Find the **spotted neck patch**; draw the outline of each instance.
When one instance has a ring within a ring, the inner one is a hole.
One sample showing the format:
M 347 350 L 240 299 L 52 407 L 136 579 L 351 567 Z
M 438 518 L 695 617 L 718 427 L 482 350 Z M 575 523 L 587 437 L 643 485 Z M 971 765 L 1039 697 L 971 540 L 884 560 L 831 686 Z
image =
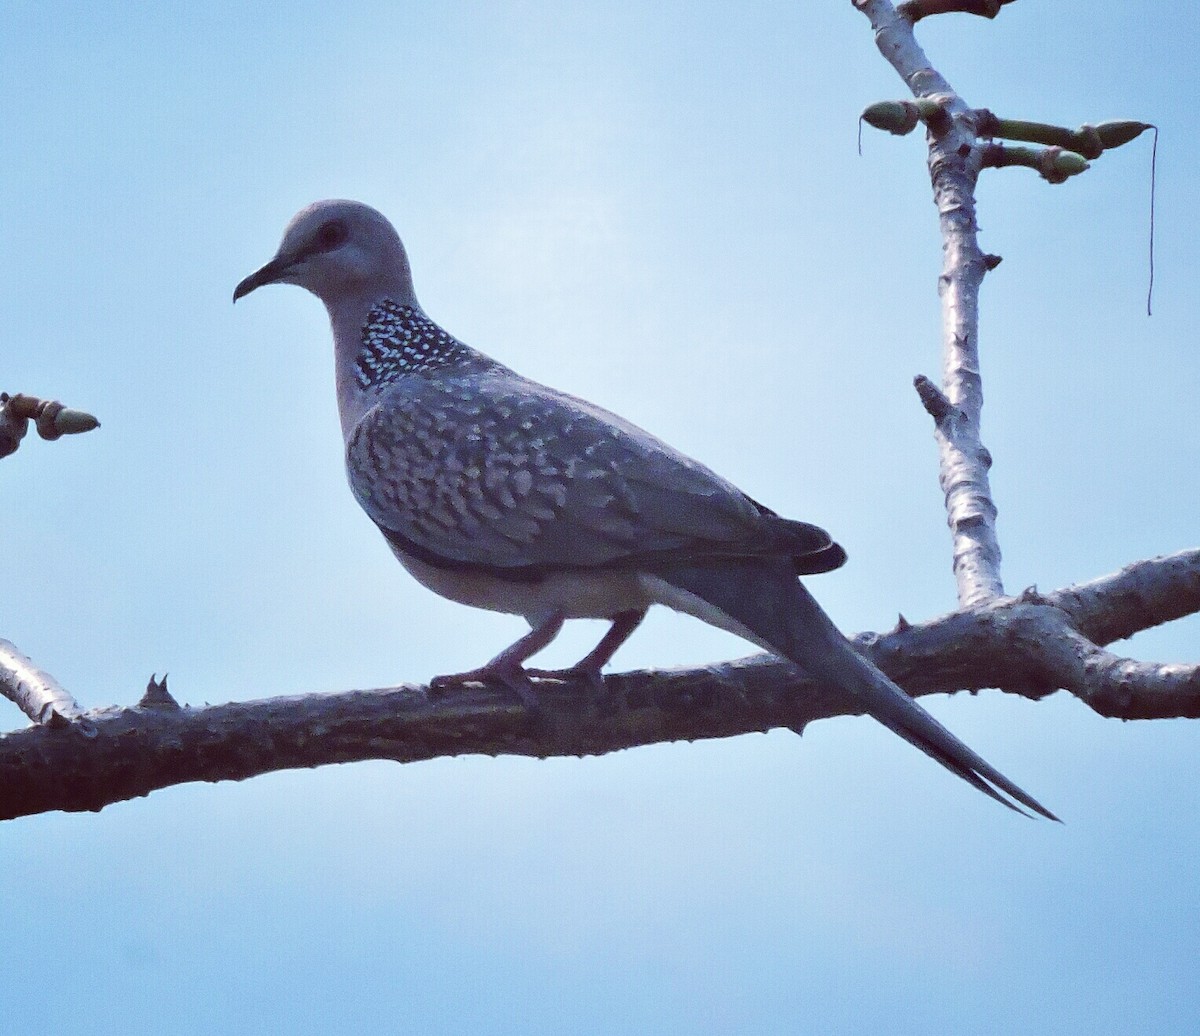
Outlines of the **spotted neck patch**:
M 371 309 L 362 330 L 361 345 L 355 367 L 357 383 L 363 388 L 389 383 L 407 375 L 430 373 L 444 368 L 462 366 L 476 359 L 478 355 L 411 306 L 401 306 L 389 299 L 384 299 Z

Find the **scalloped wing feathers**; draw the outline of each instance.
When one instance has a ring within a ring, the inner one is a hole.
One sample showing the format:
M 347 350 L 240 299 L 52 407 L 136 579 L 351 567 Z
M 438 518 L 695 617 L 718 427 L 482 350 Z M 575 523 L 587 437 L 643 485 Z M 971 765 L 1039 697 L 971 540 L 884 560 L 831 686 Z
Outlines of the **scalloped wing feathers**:
M 436 378 L 410 378 L 392 385 L 355 428 L 347 444 L 347 471 L 356 498 L 396 548 L 435 564 L 495 571 L 649 566 L 690 558 L 742 556 L 794 557 L 797 572 L 826 571 L 845 561 L 844 552 L 817 526 L 780 519 L 714 473 L 641 429 L 596 406 L 532 382 L 497 364 L 482 370 L 459 371 Z

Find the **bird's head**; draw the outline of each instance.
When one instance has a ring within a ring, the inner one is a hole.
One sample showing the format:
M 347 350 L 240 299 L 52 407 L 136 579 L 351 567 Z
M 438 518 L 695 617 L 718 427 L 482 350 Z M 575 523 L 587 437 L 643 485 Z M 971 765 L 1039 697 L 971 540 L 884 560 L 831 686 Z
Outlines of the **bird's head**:
M 408 260 L 399 236 L 386 218 L 375 209 L 355 201 L 329 200 L 316 202 L 297 213 L 289 223 L 275 257 L 238 284 L 233 295 L 234 302 L 261 286 L 274 283 L 294 284 L 311 291 L 330 307 L 343 298 L 387 295 L 400 304 L 415 304 Z

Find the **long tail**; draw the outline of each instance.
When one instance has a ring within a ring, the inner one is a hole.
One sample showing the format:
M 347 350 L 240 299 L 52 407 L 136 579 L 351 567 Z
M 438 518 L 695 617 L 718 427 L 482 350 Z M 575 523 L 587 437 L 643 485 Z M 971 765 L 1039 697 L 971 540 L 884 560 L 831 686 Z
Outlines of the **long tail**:
M 738 561 L 713 565 L 672 567 L 657 574 L 662 602 L 745 637 L 801 666 L 811 676 L 839 687 L 859 701 L 866 712 L 977 789 L 1017 812 L 1022 812 L 1005 795 L 1042 816 L 1057 821 L 1057 817 L 953 735 L 873 665 L 854 650 L 794 574 L 788 562 L 763 559 Z

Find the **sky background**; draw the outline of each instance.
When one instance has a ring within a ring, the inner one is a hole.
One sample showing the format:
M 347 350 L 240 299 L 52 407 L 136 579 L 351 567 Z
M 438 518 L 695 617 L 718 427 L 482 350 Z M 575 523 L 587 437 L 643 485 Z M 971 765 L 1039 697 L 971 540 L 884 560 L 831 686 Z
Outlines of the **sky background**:
M 392 684 L 477 665 L 522 631 L 520 619 L 469 611 L 424 592 L 397 565 L 344 486 L 326 317 L 298 288 L 271 288 L 231 307 L 232 286 L 272 255 L 288 218 L 317 197 L 358 197 L 387 213 L 407 243 L 422 305 L 451 332 L 529 375 L 615 409 L 700 459 L 783 514 L 824 524 L 849 549 L 850 565 L 810 584 L 844 630 L 885 629 L 952 609 L 954 588 L 931 429 L 909 382 L 939 372 L 938 236 L 920 138 L 855 132 L 861 108 L 904 91 L 850 2 L 512 2 L 91 5 L 11 0 L 0 8 L 0 95 L 3 99 L 0 388 L 62 399 L 102 418 L 99 432 L 49 445 L 33 437 L 1 464 L 5 585 L 0 630 L 89 706 L 135 702 L 153 671 L 192 704 Z M 371 763 L 170 789 L 92 815 L 46 815 L 0 824 L 0 994 L 6 1029 L 24 1033 L 1064 1033 L 1193 1031 L 1200 1022 L 1194 963 L 1200 951 L 1200 723 L 1105 721 L 1063 694 L 1038 703 L 989 693 L 924 699 L 952 730 L 1067 821 L 1063 827 L 1012 816 L 867 719 L 836 719 L 808 729 L 564 761 L 462 758 L 405 766 Z M 1083 177 L 1053 188 L 1026 169 L 987 173 L 979 192 L 983 248 L 1005 257 L 982 293 L 985 420 L 1009 591 L 1089 580 L 1136 559 L 1200 545 L 1197 197 L 1200 10 L 1191 5 L 1025 1 L 992 21 L 952 15 L 918 26 L 927 54 L 971 105 L 1071 125 L 1127 116 L 1160 124 L 1155 317 L 1145 317 L 1150 140 L 1107 154 Z M 746 653 L 745 644 L 690 619 L 656 612 L 615 660 L 619 668 L 697 663 Z M 1142 659 L 1200 660 L 1200 622 L 1190 619 L 1117 647 Z M 600 630 L 577 622 L 545 660 L 570 662 Z M 18 710 L 0 701 L 0 728 L 25 725 Z

